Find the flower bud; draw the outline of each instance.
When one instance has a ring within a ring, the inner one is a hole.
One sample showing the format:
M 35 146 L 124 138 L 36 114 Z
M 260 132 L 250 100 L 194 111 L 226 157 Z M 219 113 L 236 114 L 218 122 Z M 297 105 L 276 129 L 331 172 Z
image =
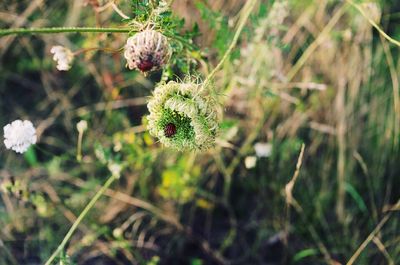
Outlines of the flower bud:
M 162 67 L 167 63 L 171 55 L 169 43 L 167 37 L 160 33 L 154 30 L 145 30 L 129 38 L 128 39 L 125 48 L 124 56 L 127 61 L 127 65 L 130 70 L 137 69 L 144 73 L 160 69 Z
M 71 67 L 72 63 L 74 59 L 74 55 L 71 50 L 62 46 L 53 46 L 50 51 L 50 52 L 55 55 L 53 56 L 53 60 L 57 62 L 57 69 L 60 71 L 68 71 Z
M 218 126 L 217 116 L 218 111 L 216 102 L 199 83 L 179 83 L 171 81 L 169 83 L 160 85 L 155 89 L 153 95 L 148 104 L 148 108 L 150 112 L 148 119 L 148 127 L 150 134 L 158 138 L 165 146 L 172 147 L 178 150 L 183 150 L 187 149 L 194 150 L 202 150 L 213 146 L 217 132 Z

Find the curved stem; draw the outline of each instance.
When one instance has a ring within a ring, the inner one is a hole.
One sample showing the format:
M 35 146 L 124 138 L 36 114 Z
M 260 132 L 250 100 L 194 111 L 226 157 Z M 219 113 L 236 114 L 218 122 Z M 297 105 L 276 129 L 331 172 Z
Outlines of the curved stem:
M 383 37 L 393 44 L 399 47 L 400 47 L 400 41 L 394 39 L 387 34 L 371 17 L 367 15 L 365 11 L 360 5 L 356 3 L 351 0 L 346 0 L 347 4 L 348 3 L 359 11 L 361 14 Z
M 2 36 L 20 34 L 37 34 L 35 33 L 44 34 L 67 33 L 97 33 L 101 32 L 112 33 L 128 33 L 132 30 L 128 27 L 116 28 L 109 28 L 89 27 L 51 27 L 47 28 L 16 28 L 4 29 L 0 29 L 0 37 Z
M 246 23 L 251 13 L 257 2 L 257 0 L 251 0 L 246 3 L 246 4 L 243 9 L 243 14 L 239 20 L 239 24 L 232 41 L 230 45 L 223 56 L 221 60 L 218 64 L 213 70 L 206 78 L 204 82 L 205 86 L 211 80 L 216 73 L 223 65 L 228 58 L 231 53 L 236 45 Z
M 111 1 L 109 2 L 103 6 L 96 8 L 97 13 L 98 12 L 102 12 L 110 7 L 112 7 L 116 13 L 122 17 L 124 19 L 130 19 L 130 17 L 123 13 L 118 7 L 115 3 L 114 1 Z
M 117 177 L 117 176 L 113 174 L 105 183 L 101 188 L 95 195 L 87 205 L 73 224 L 66 235 L 61 243 L 53 253 L 50 258 L 46 261 L 45 265 L 51 265 L 54 260 L 60 253 L 65 247 L 69 240 L 70 239 L 82 220 L 83 220 L 86 215 L 108 188 Z
M 195 49 L 195 45 L 184 38 L 178 35 L 174 35 L 173 33 L 166 31 L 161 32 L 166 36 L 172 39 L 174 39 L 180 42 L 190 50 L 191 50 Z

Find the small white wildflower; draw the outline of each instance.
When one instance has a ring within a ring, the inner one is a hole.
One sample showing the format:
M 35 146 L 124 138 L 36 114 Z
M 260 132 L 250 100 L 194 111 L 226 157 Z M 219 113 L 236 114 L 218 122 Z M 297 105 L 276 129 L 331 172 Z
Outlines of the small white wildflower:
M 108 168 L 111 174 L 117 178 L 120 178 L 121 173 L 122 169 L 122 166 L 120 164 L 114 163 L 109 163 Z
M 77 125 L 77 129 L 79 133 L 82 133 L 87 130 L 88 126 L 87 121 L 83 120 L 82 120 L 78 122 Z
M 257 158 L 254 156 L 247 156 L 245 159 L 245 167 L 248 169 L 254 168 L 256 165 Z
M 282 1 L 275 1 L 269 13 L 267 18 L 270 24 L 270 27 L 273 28 L 281 25 L 289 14 L 289 6 L 288 1 L 284 0 L 280 0 Z
M 272 145 L 269 143 L 261 142 L 259 142 L 255 144 L 254 147 L 257 157 L 269 157 L 271 155 L 272 151 Z
M 37 140 L 36 131 L 31 121 L 25 120 L 26 121 L 16 120 L 11 123 L 12 124 L 8 124 L 3 128 L 4 132 L 4 143 L 7 149 L 11 149 L 18 153 L 22 153 L 26 152 L 31 145 L 36 143 Z
M 55 55 L 53 56 L 53 60 L 57 62 L 57 69 L 60 71 L 68 71 L 71 67 L 74 57 L 74 55 L 71 50 L 62 46 L 53 46 L 50 51 L 50 52 Z
M 122 229 L 119 227 L 115 228 L 113 231 L 113 235 L 115 238 L 119 238 L 123 236 L 123 229 Z

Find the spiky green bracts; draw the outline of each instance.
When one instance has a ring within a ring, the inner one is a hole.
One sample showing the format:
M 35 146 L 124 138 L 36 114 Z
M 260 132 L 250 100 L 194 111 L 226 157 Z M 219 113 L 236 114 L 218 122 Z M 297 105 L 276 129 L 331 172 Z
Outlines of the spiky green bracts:
M 172 81 L 167 83 L 157 86 L 148 104 L 148 108 L 150 112 L 148 119 L 148 127 L 150 134 L 157 138 L 166 146 L 181 150 L 189 149 L 192 150 L 203 150 L 209 148 L 214 144 L 218 126 L 217 115 L 217 105 L 215 101 L 200 84 L 190 82 L 186 83 L 179 83 Z

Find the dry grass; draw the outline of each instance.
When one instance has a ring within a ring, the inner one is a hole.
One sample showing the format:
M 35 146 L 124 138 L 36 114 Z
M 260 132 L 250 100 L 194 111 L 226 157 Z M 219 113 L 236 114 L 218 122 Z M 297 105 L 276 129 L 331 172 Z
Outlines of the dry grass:
M 1 210 L 0 255 L 10 264 L 18 264 L 20 252 L 11 242 L 21 240 L 28 243 L 31 236 L 47 241 L 41 254 L 47 257 L 103 180 L 104 170 L 97 164 L 99 157 L 92 154 L 96 141 L 112 149 L 120 137 L 126 139 L 121 143 L 135 150 L 129 157 L 131 166 L 116 185 L 105 192 L 106 196 L 72 239 L 66 253 L 82 264 L 144 264 L 156 255 L 162 256 L 162 264 L 187 264 L 199 257 L 206 264 L 380 264 L 396 264 L 400 262 L 398 205 L 399 191 L 399 141 L 400 137 L 399 50 L 374 30 L 385 13 L 376 5 L 364 6 L 365 14 L 361 14 L 345 2 L 317 1 L 290 1 L 289 12 L 255 18 L 248 26 L 238 48 L 239 53 L 218 72 L 215 82 L 224 104 L 224 120 L 233 122 L 228 132 L 223 131 L 219 140 L 220 145 L 206 154 L 181 154 L 162 149 L 147 135 L 140 117 L 147 112 L 144 105 L 157 77 L 147 78 L 124 70 L 124 63 L 118 54 L 98 53 L 80 57 L 77 70 L 70 77 L 53 72 L 48 52 L 50 45 L 61 43 L 75 48 L 101 46 L 117 49 L 123 46 L 125 39 L 123 35 L 45 36 L 0 39 L 1 70 L 0 111 L 2 123 L 11 118 L 34 116 L 41 142 L 39 164 L 33 167 L 5 153 L 0 153 L 0 175 L 4 183 L 14 177 L 21 184 L 22 196 L 1 192 Z M 118 24 L 120 19 L 110 7 L 101 11 L 93 5 L 82 6 L 76 1 L 9 1 L 0 5 L 0 23 L 1 27 L 64 25 L 99 25 Z M 164 172 L 181 165 L 178 177 L 200 175 L 189 201 L 183 204 L 160 196 L 159 188 Z M 203 34 L 197 42 L 203 49 L 213 44 L 217 31 L 210 32 L 208 22 L 202 20 L 192 1 L 174 0 L 174 12 L 187 19 L 188 26 L 197 21 Z M 273 144 L 272 156 L 258 160 L 255 169 L 245 169 L 244 157 L 254 155 L 254 144 L 257 140 Z M 236 24 L 243 1 L 209 1 L 210 8 L 229 16 L 232 25 Z M 74 160 L 77 135 L 75 125 L 80 118 L 90 119 L 91 128 L 83 138 L 83 156 L 81 165 Z M 32 209 L 27 198 L 30 193 L 44 195 L 44 209 Z M 217 62 L 212 46 L 207 54 L 210 64 Z M 117 6 L 127 14 L 127 3 L 117 0 Z M 52 150 L 59 156 L 54 158 L 42 150 Z M 18 65 L 18 59 L 29 59 Z

